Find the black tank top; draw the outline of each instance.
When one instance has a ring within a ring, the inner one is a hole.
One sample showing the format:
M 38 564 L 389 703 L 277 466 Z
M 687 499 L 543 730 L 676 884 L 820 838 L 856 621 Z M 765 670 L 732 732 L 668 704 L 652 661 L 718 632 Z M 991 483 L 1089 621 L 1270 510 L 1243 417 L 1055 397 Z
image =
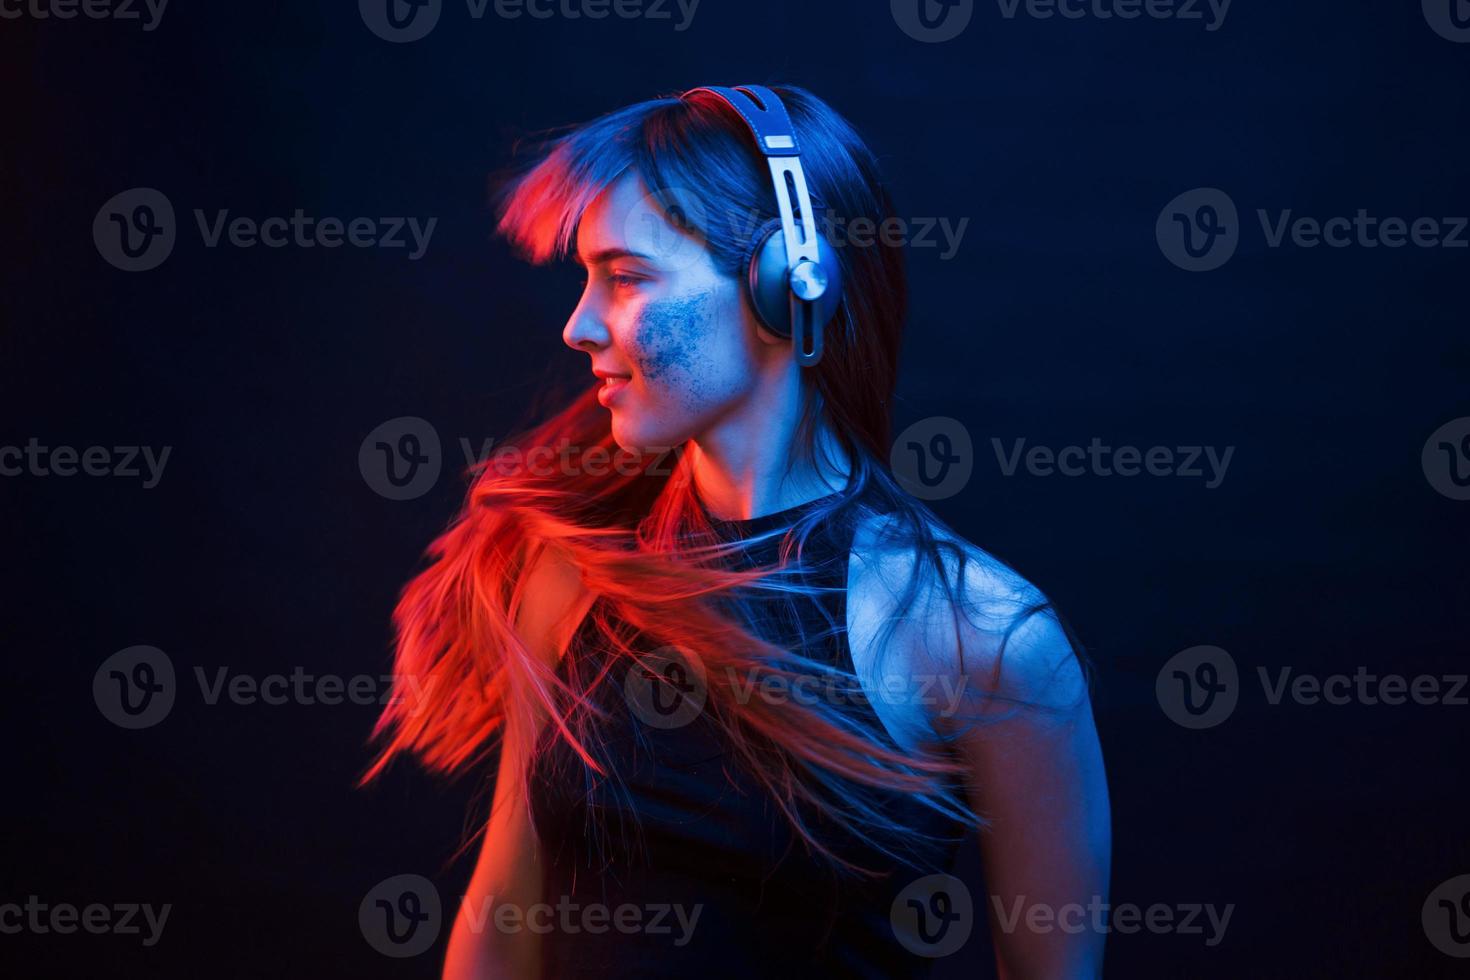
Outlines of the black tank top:
M 824 844 L 861 867 L 885 872 L 880 878 L 845 878 L 806 848 L 760 783 L 736 766 L 714 725 L 703 715 L 677 728 L 646 724 L 624 696 L 626 664 L 620 660 L 596 688 L 595 702 L 608 712 L 598 755 L 611 775 L 596 777 L 548 726 L 531 781 L 531 800 L 543 874 L 542 952 L 543 976 L 599 978 L 825 976 L 889 978 L 926 976 L 933 961 L 906 950 L 895 934 L 890 915 L 901 891 L 919 878 L 949 870 L 964 825 L 900 795 L 867 791 L 871 800 L 913 831 L 908 841 L 936 838 L 936 843 L 915 845 L 907 861 L 896 860 L 856 835 L 814 816 L 808 823 Z M 846 634 L 846 588 L 852 534 L 819 527 L 807 540 L 798 572 L 810 583 L 838 587 L 834 593 L 762 599 L 754 626 L 764 639 L 788 646 L 806 636 L 805 655 L 853 669 Z M 747 542 L 730 564 L 739 567 L 776 564 L 782 534 L 751 542 L 751 536 L 790 525 L 807 510 L 836 499 L 833 495 L 761 517 L 712 523 L 719 538 Z M 580 655 L 563 657 L 559 670 L 590 678 L 603 668 L 588 617 L 580 627 Z M 878 725 L 870 706 L 854 703 L 866 723 Z

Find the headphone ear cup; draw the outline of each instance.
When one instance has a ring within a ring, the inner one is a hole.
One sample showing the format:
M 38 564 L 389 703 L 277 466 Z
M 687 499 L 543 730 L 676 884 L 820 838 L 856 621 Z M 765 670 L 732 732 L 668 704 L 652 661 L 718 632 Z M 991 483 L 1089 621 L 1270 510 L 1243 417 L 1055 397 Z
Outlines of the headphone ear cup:
M 786 249 L 780 218 L 773 218 L 764 223 L 753 237 L 748 252 L 747 290 L 751 305 L 762 325 L 777 336 L 789 339 L 792 335 L 790 303 L 791 293 Z M 818 233 L 817 238 L 819 264 L 826 274 L 828 286 L 816 303 L 816 323 L 824 328 L 832 320 L 842 299 L 842 273 L 835 252 L 825 239 Z

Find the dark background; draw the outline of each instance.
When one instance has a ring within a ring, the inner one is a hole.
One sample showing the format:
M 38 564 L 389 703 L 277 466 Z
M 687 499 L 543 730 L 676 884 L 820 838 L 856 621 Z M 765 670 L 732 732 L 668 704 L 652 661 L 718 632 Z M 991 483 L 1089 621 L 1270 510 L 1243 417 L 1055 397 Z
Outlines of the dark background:
M 3 445 L 173 447 L 158 487 L 119 477 L 5 476 L 6 845 L 0 901 L 173 904 L 159 944 L 119 935 L 0 936 L 12 976 L 436 976 L 443 948 L 403 961 L 374 952 L 357 927 L 358 902 L 384 877 L 419 872 L 455 896 L 472 862 L 450 860 L 474 809 L 475 779 L 445 786 L 402 764 L 372 790 L 355 790 L 375 706 L 205 704 L 192 673 L 380 675 L 388 670 L 390 605 L 463 494 L 458 439 L 490 439 L 584 384 L 587 363 L 559 340 L 575 291 L 563 273 L 522 266 L 493 235 L 486 186 L 519 135 L 697 84 L 788 81 L 810 87 L 850 119 L 881 157 L 903 215 L 971 219 L 957 255 L 911 251 L 913 301 L 894 429 L 941 414 L 961 421 L 975 441 L 975 478 L 935 510 L 1048 590 L 1098 662 L 1096 710 L 1113 795 L 1113 902 L 1235 904 L 1223 943 L 1197 935 L 1112 935 L 1109 976 L 1450 976 L 1466 968 L 1427 941 L 1420 908 L 1438 883 L 1468 871 L 1465 706 L 1267 704 L 1255 668 L 1442 675 L 1466 672 L 1469 504 L 1435 492 L 1419 458 L 1432 431 L 1470 412 L 1463 248 L 1268 248 L 1254 214 L 1464 216 L 1469 49 L 1432 32 L 1417 3 L 1235 3 L 1218 31 L 1200 21 L 1007 18 L 984 2 L 959 38 L 929 45 L 906 36 L 884 3 L 703 0 L 688 31 L 662 20 L 472 19 L 457 0 L 426 39 L 393 45 L 371 34 L 352 4 L 172 2 L 155 31 L 115 20 L 3 19 Z M 204 248 L 192 209 L 251 216 L 437 217 L 427 255 L 409 262 L 403 249 Z M 1226 479 L 1002 476 L 989 440 L 1083 446 L 1094 436 L 1116 446 L 1236 446 Z M 1241 211 L 1240 249 L 1222 269 L 1190 274 L 1164 258 L 1154 224 L 1167 201 L 1196 186 L 1225 189 Z M 128 732 L 105 719 L 90 692 L 101 661 L 135 643 L 166 650 L 181 678 L 177 704 L 160 725 Z M 1228 649 L 1243 675 L 1239 707 L 1223 725 L 1191 732 L 1165 717 L 1154 680 L 1173 653 L 1203 643 Z M 179 241 L 159 268 L 129 274 L 104 262 L 90 229 L 105 201 L 134 186 L 159 188 L 176 208 Z M 385 500 L 358 471 L 358 447 L 381 422 L 410 414 L 430 421 L 444 443 L 444 474 L 414 500 Z M 960 976 L 989 954 L 978 938 L 942 974 Z

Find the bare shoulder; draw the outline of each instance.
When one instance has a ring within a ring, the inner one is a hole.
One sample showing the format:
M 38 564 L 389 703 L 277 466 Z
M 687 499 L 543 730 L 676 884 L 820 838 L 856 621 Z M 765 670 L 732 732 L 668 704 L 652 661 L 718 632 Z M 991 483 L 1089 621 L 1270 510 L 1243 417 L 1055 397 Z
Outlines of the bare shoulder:
M 565 651 L 572 637 L 593 603 L 595 595 L 584 583 L 580 569 L 565 550 L 551 544 L 533 544 L 519 587 L 520 601 L 515 616 L 515 627 L 522 641 L 548 664 L 554 665 Z
M 849 605 L 859 611 L 856 624 L 869 645 L 880 627 L 892 622 L 892 635 L 881 651 L 865 651 L 868 661 L 888 660 L 887 672 L 900 671 L 911 677 L 935 678 L 999 702 L 1066 708 L 1086 702 L 1086 681 L 1072 643 L 1044 592 L 996 556 L 935 522 L 928 525 L 932 549 L 918 540 L 914 530 L 891 514 L 866 519 L 854 535 L 849 574 Z

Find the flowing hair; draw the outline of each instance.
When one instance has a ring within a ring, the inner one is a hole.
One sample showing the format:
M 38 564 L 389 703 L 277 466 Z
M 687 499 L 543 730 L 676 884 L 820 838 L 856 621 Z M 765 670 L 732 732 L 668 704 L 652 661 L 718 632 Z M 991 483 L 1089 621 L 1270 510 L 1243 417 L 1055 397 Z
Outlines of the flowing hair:
M 725 561 L 735 546 L 715 538 L 695 492 L 683 446 L 638 454 L 618 448 L 593 386 L 558 414 L 507 441 L 495 455 L 471 467 L 472 484 L 462 511 L 428 550 L 428 564 L 407 584 L 396 607 L 395 695 L 373 730 L 381 749 L 362 781 L 374 779 L 399 753 L 413 754 L 430 770 L 453 775 L 475 769 L 496 752 L 518 753 L 524 802 L 534 759 L 548 743 L 531 735 L 547 723 L 594 775 L 615 777 L 598 759 L 598 725 L 605 720 L 592 695 L 610 671 L 568 671 L 565 679 L 526 645 L 513 627 L 525 598 L 526 571 L 548 547 L 573 564 L 595 599 L 575 639 L 590 635 L 612 662 L 653 671 L 650 648 L 677 651 L 706 681 L 705 707 L 735 761 L 769 793 L 807 848 L 846 872 L 871 873 L 839 855 L 812 830 L 817 819 L 857 834 L 901 860 L 912 835 L 872 793 L 895 791 L 968 826 L 984 826 L 956 783 L 965 770 L 952 751 L 903 751 L 876 729 L 822 699 L 784 703 L 740 695 L 752 682 L 791 685 L 816 674 L 849 693 L 863 690 L 854 673 L 775 644 L 750 629 L 746 601 L 755 595 L 811 595 L 820 590 L 796 575 L 805 543 L 816 528 L 854 532 L 882 517 L 879 543 L 914 555 L 913 572 L 876 645 L 879 651 L 932 579 L 954 607 L 957 641 L 967 552 L 935 529 L 948 529 L 923 503 L 904 491 L 888 469 L 890 414 L 908 293 L 901 249 L 879 239 L 871 247 L 836 247 L 844 282 L 843 300 L 827 330 L 823 360 L 802 372 L 802 415 L 786 466 L 827 454 L 817 437 L 824 421 L 852 463 L 848 485 L 783 529 L 777 566 L 737 571 Z M 583 211 L 605 188 L 631 167 L 670 222 L 698 236 L 720 271 L 738 278 L 753 233 L 779 214 L 768 170 L 735 110 L 708 92 L 639 102 L 538 142 L 531 164 L 508 177 L 499 197 L 499 230 L 534 264 L 569 255 Z M 847 122 L 808 90 L 773 85 L 793 120 L 818 221 L 869 219 L 879 228 L 894 210 L 873 156 Z M 996 623 L 1005 634 L 1029 616 L 1054 610 L 1033 590 Z M 576 662 L 581 648 L 575 641 L 562 656 Z

